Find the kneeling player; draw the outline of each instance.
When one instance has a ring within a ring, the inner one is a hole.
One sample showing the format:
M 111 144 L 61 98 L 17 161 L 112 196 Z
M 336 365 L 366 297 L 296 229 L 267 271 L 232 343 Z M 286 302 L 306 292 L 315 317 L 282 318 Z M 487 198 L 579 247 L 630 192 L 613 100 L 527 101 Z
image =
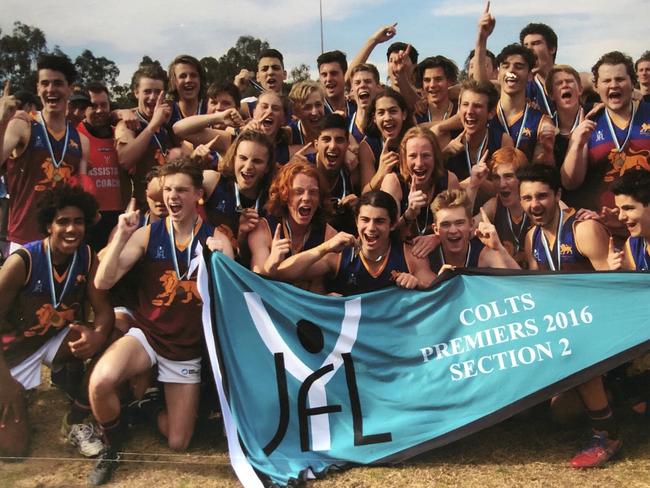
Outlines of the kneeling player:
M 30 429 L 24 392 L 40 385 L 42 363 L 52 366 L 78 358 L 83 359 L 91 358 L 103 348 L 113 326 L 114 316 L 105 292 L 97 290 L 93 283 L 98 261 L 90 248 L 83 243 L 87 227 L 92 224 L 99 206 L 94 198 L 77 187 L 65 186 L 45 193 L 39 202 L 37 216 L 41 230 L 48 236 L 43 240 L 30 242 L 10 256 L 0 270 L 0 323 L 2 346 L 0 353 L 0 453 L 4 456 L 25 456 L 28 447 Z M 88 383 L 83 382 L 76 394 L 70 412 L 64 419 L 65 435 L 86 456 L 98 455 L 103 447 L 101 441 L 93 432 L 92 425 L 80 423 L 90 412 L 85 387 Z M 95 316 L 94 326 L 83 324 L 85 300 L 90 300 Z
M 190 161 L 181 159 L 168 163 L 159 171 L 163 182 L 163 198 L 170 216 L 153 224 L 139 228 L 139 211 L 128 212 L 120 216 L 116 233 L 101 261 L 95 282 L 99 289 L 110 288 L 142 257 L 142 280 L 138 292 L 138 304 L 133 311 L 133 323 L 126 335 L 114 343 L 99 360 L 90 380 L 90 399 L 93 411 L 102 428 L 107 445 L 90 476 L 91 484 L 101 484 L 109 480 L 119 458 L 117 451 L 121 440 L 120 405 L 118 390 L 123 383 L 158 364 L 158 378 L 165 386 L 166 409 L 157 414 L 158 426 L 172 449 L 182 450 L 187 447 L 193 434 L 198 405 L 202 347 L 201 301 L 196 284 L 196 273 L 202 244 L 233 257 L 233 251 L 228 239 L 203 221 L 197 214 L 197 204 L 202 195 L 202 171 Z

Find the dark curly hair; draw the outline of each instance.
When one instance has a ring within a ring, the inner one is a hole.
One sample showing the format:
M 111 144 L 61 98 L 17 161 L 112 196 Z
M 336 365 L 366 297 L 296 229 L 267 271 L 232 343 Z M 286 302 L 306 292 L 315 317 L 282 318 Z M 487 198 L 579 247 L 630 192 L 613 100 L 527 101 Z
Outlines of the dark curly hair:
M 58 211 L 66 207 L 76 207 L 80 209 L 84 215 L 86 229 L 94 225 L 99 207 L 98 203 L 94 196 L 86 192 L 79 186 L 73 186 L 66 185 L 45 191 L 38 200 L 36 208 L 39 231 L 44 235 L 48 234 L 47 227 L 52 224 Z

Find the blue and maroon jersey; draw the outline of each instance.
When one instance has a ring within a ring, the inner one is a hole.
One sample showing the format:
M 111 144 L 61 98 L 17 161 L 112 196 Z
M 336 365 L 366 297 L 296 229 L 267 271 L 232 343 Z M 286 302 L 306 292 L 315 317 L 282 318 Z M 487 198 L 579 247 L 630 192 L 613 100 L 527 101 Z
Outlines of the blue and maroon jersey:
M 553 261 L 553 265 L 556 271 L 567 270 L 594 270 L 593 266 L 587 257 L 583 256 L 578 249 L 575 240 L 575 226 L 576 220 L 575 209 L 570 208 L 563 211 L 563 223 L 561 227 L 559 240 L 557 236 L 555 241 L 552 246 L 548 250 Z M 540 270 L 552 270 L 548 258 L 542 237 L 542 226 L 536 226 L 528 232 L 533 232 L 532 239 L 532 246 L 533 256 L 538 265 Z M 558 254 L 560 263 L 558 267 Z
M 502 138 L 505 131 L 501 126 L 497 120 L 493 119 L 488 123 L 487 134 L 487 138 L 485 146 L 482 151 L 481 155 L 474 154 L 470 155 L 471 159 L 471 167 L 466 152 L 462 151 L 454 155 L 447 158 L 446 163 L 446 168 L 457 176 L 458 180 L 462 181 L 470 177 L 471 169 L 480 159 L 480 157 L 487 148 L 489 160 L 494 152 L 501 148 Z
M 230 239 L 235 249 L 237 248 L 237 238 L 239 227 L 239 219 L 240 215 L 237 209 L 237 205 L 235 191 L 235 179 L 222 174 L 216 186 L 211 194 L 207 199 L 204 205 L 207 221 Z M 258 214 L 262 216 L 266 215 L 264 208 L 267 198 L 267 194 L 264 190 L 259 198 L 258 207 Z M 243 208 L 254 208 L 256 205 L 256 200 L 249 199 L 244 195 L 240 193 L 240 202 Z
M 469 240 L 465 268 L 474 268 L 478 267 L 479 257 L 485 245 L 477 238 L 475 237 Z M 431 269 L 434 273 L 438 274 L 443 265 L 446 264 L 444 256 L 444 252 L 441 245 L 438 245 L 429 255 L 429 264 Z
M 638 271 L 650 271 L 650 255 L 647 250 L 647 246 L 645 238 L 641 236 L 636 237 L 630 237 L 627 242 L 628 247 L 636 269 Z
M 371 273 L 366 260 L 361 253 L 357 253 L 354 248 L 348 247 L 340 254 L 337 272 L 334 277 L 328 280 L 327 286 L 329 291 L 339 293 L 345 296 L 373 291 L 394 285 L 396 275 L 403 272 L 411 273 L 405 258 L 404 244 L 396 240 L 392 240 L 388 256 L 384 256 L 382 265 L 375 273 Z
M 540 79 L 538 75 L 535 75 L 535 77 L 527 83 L 526 90 L 526 98 L 530 107 L 535 109 L 552 118 L 557 110 L 554 103 L 551 99 L 546 90 L 545 83 Z
M 171 128 L 177 122 L 188 116 L 193 115 L 201 115 L 207 113 L 207 101 L 199 100 L 197 111 L 195 114 L 183 114 L 177 101 L 172 102 L 172 112 L 169 121 L 167 125 Z
M 623 151 L 619 152 L 609 127 L 606 111 L 601 111 L 596 119 L 596 126 L 588 142 L 588 167 L 584 182 L 578 189 L 572 192 L 574 200 L 569 203 L 577 208 L 582 207 L 600 210 L 602 206 L 615 207 L 613 195 L 608 189 L 609 185 L 630 169 L 642 169 L 650 171 L 650 104 L 643 102 L 635 102 L 636 110 L 630 125 L 610 116 L 611 121 L 617 140 Z M 627 143 L 623 144 L 630 133 Z
M 31 121 L 29 142 L 20 156 L 10 156 L 6 163 L 8 192 L 11 196 L 8 226 L 8 240 L 22 244 L 41 238 L 35 210 L 36 203 L 43 191 L 71 183 L 71 178 L 77 175 L 82 154 L 79 132 L 67 122 L 67 131 L 58 138 L 42 125 L 40 114 L 34 114 Z M 51 145 L 54 158 L 61 163 L 57 166 L 53 160 L 48 147 L 48 140 Z
M 6 315 L 6 330 L 1 331 L 3 353 L 9 367 L 14 367 L 35 352 L 49 340 L 73 322 L 83 320 L 84 303 L 87 291 L 87 281 L 92 259 L 92 252 L 88 245 L 81 245 L 76 254 L 76 259 L 71 258 L 67 269 L 61 271 L 52 265 L 52 282 L 50 279 L 47 259 L 48 247 L 45 240 L 29 242 L 25 247 L 16 251 L 24 261 L 27 269 L 26 281 L 16 297 Z M 51 283 L 54 284 L 56 300 L 60 299 L 60 305 L 52 304 Z
M 167 153 L 173 146 L 172 138 L 169 132 L 163 125 L 155 135 L 150 138 L 147 148 L 141 158 L 131 170 L 130 175 L 133 185 L 133 196 L 136 200 L 138 209 L 148 209 L 146 198 L 146 175 L 156 166 L 163 166 L 166 162 L 166 157 Z M 139 118 L 139 126 L 134 135 L 137 137 L 147 127 L 148 123 L 141 115 Z
M 499 104 L 497 107 L 497 115 L 493 120 L 492 124 L 500 124 L 503 129 L 507 131 L 514 142 L 516 147 L 526 154 L 529 161 L 533 161 L 534 151 L 544 115 L 541 111 L 527 105 L 524 110 L 511 120 L 506 120 Z
M 160 355 L 168 359 L 179 361 L 193 359 L 201 356 L 203 348 L 203 332 L 201 316 L 202 301 L 197 289 L 196 278 L 199 262 L 202 258 L 200 249 L 205 246 L 206 239 L 214 234 L 214 228 L 199 218 L 195 226 L 193 242 L 178 243 L 172 244 L 170 233 L 171 220 L 167 218 L 147 226 L 149 234 L 142 266 L 142 277 L 138 291 L 138 306 L 132 311 L 137 323 L 142 330 L 153 349 Z M 175 269 L 173 253 L 175 253 L 180 277 Z

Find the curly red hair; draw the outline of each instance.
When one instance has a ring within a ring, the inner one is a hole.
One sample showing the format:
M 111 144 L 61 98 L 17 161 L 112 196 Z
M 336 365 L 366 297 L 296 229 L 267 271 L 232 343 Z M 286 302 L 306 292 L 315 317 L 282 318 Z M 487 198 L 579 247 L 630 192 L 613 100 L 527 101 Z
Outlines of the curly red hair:
M 331 210 L 330 196 L 327 183 L 325 179 L 318 171 L 315 166 L 305 162 L 301 159 L 293 159 L 281 168 L 274 179 L 270 187 L 268 200 L 266 206 L 267 211 L 272 215 L 279 218 L 288 216 L 287 206 L 290 198 L 290 191 L 295 177 L 300 174 L 313 178 L 318 182 L 319 192 L 319 206 L 313 218 L 312 222 L 317 225 L 324 225 Z

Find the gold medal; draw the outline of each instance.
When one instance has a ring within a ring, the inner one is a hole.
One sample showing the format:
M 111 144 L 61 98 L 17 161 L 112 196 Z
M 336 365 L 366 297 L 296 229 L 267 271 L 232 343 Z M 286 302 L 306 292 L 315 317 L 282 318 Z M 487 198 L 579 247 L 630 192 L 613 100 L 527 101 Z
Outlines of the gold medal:
M 50 321 L 53 327 L 57 328 L 61 328 L 63 325 L 63 319 L 60 314 L 56 311 L 53 311 Z
M 613 165 L 616 170 L 620 170 L 623 166 L 625 162 L 626 156 L 625 158 L 625 153 L 622 151 L 616 151 L 616 156 L 615 154 Z

